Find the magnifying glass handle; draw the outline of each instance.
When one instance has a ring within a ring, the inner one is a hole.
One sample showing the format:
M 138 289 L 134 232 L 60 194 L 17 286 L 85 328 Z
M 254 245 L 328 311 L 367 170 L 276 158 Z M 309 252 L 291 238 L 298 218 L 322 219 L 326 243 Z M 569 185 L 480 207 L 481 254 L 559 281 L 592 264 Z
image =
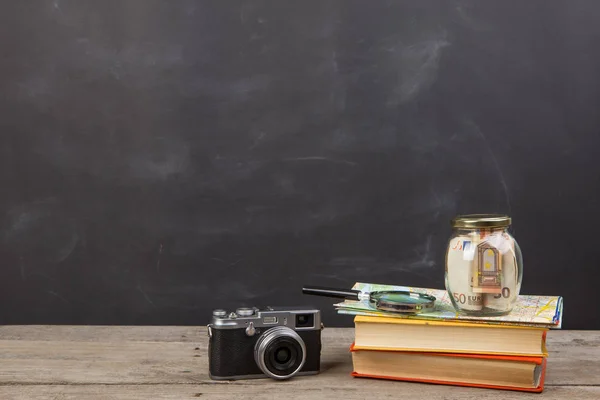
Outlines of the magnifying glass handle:
M 350 299 L 355 300 L 359 300 L 359 294 L 362 293 L 358 290 L 350 290 L 334 288 L 325 287 L 317 286 L 304 286 L 302 290 L 303 294 L 315 295 L 329 297 Z

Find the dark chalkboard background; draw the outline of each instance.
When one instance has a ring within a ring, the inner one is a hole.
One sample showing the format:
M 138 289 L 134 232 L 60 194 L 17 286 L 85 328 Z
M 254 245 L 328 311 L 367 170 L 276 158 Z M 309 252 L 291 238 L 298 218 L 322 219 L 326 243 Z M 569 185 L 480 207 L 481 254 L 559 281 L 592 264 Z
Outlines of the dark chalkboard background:
M 600 113 L 600 5 L 597 1 L 157 1 L 6 1 L 0 13 L 0 324 L 206 324 L 213 307 L 310 304 L 323 308 L 325 325 L 352 326 L 351 317 L 335 316 L 329 299 L 301 295 L 303 283 L 350 287 L 356 280 L 444 288 L 444 248 L 450 233 L 449 220 L 458 213 L 507 212 L 514 218 L 514 233 L 524 252 L 524 294 L 565 295 L 564 329 L 600 328 L 598 259 Z

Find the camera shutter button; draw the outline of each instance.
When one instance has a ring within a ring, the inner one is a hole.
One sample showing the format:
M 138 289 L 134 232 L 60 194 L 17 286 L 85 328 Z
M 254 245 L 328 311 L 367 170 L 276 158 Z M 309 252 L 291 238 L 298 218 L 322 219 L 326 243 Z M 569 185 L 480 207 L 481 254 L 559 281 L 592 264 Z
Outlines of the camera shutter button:
M 236 310 L 236 314 L 241 317 L 248 317 L 253 315 L 254 314 L 254 310 L 251 308 L 239 308 Z

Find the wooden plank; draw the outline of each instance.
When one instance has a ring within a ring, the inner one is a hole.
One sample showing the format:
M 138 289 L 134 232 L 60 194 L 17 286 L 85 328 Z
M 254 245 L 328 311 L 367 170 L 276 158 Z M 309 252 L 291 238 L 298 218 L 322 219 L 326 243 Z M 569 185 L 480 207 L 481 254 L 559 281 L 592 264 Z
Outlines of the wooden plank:
M 478 398 L 512 398 L 512 392 L 353 378 L 349 376 L 352 366 L 348 348 L 353 339 L 354 330 L 350 328 L 327 328 L 323 332 L 322 371 L 319 375 L 278 382 L 267 379 L 231 382 L 212 382 L 207 375 L 207 335 L 204 327 L 34 327 L 0 326 L 0 399 L 77 398 L 190 398 L 200 392 L 202 397 L 219 398 L 239 398 L 284 396 L 290 399 L 312 397 L 324 397 L 352 399 L 363 398 L 370 393 L 377 393 L 377 398 L 397 397 L 399 393 L 415 396 Z M 549 360 L 544 398 L 600 398 L 600 331 L 550 331 L 548 337 Z M 514 398 L 528 398 L 519 393 Z
M 600 385 L 600 364 L 598 361 L 600 358 L 600 331 L 550 331 L 548 335 L 547 345 L 549 354 L 547 368 L 547 374 L 546 379 L 547 385 Z
M 206 337 L 206 326 L 86 326 L 76 326 L 62 325 L 58 326 L 40 325 L 28 325 L 22 326 L 9 325 L 0 327 L 0 340 L 9 340 L 60 341 L 99 341 L 103 342 L 142 341 L 183 342 L 193 342 Z
M 100 341 L 104 342 L 135 341 L 186 342 L 206 341 L 206 326 L 80 326 L 58 325 L 54 326 L 44 325 L 6 325 L 0 327 L 0 340 L 65 341 Z M 587 331 L 583 330 L 574 331 L 564 330 L 550 330 L 548 334 L 548 345 L 550 349 L 560 346 L 592 347 L 600 345 L 600 331 L 594 330 Z M 335 335 L 342 338 L 352 340 L 354 333 L 354 328 L 327 328 L 323 329 L 323 335 Z
M 367 398 L 378 399 L 422 399 L 441 400 L 453 399 L 476 400 L 562 400 L 566 399 L 589 400 L 596 400 L 600 398 L 600 387 L 549 387 L 541 394 L 530 394 L 507 391 L 399 382 L 369 381 L 362 379 L 360 385 L 348 387 L 345 383 L 334 386 L 323 386 L 313 383 L 306 385 L 300 390 L 289 382 L 269 382 L 263 385 L 227 384 L 144 385 L 58 385 L 0 386 L 0 399 L 5 400 L 88 400 L 171 400 L 190 399 L 239 400 L 274 399 L 297 400 L 324 399 L 363 400 Z
M 137 340 L 138 336 L 132 335 L 132 331 L 143 332 L 143 328 L 116 327 L 112 329 L 123 334 L 108 333 L 109 341 L 90 335 L 89 329 L 82 328 L 84 335 L 77 335 L 77 328 L 66 328 L 61 327 L 56 330 L 65 330 L 70 333 L 64 336 L 65 340 L 55 333 L 45 332 L 52 340 L 37 340 L 42 338 L 36 330 L 25 330 L 23 335 L 13 330 L 9 337 L 19 339 L 3 340 L 8 335 L 0 334 L 0 383 L 8 383 L 49 384 L 53 383 L 76 384 L 131 384 L 135 383 L 148 384 L 191 383 L 208 381 L 208 338 L 206 333 L 186 336 L 185 342 Z M 342 375 L 347 379 L 351 370 L 351 361 L 348 349 L 353 339 L 353 329 L 336 330 L 326 329 L 323 334 L 322 371 Z M 182 328 L 181 332 L 173 329 L 167 340 L 179 336 L 190 328 Z

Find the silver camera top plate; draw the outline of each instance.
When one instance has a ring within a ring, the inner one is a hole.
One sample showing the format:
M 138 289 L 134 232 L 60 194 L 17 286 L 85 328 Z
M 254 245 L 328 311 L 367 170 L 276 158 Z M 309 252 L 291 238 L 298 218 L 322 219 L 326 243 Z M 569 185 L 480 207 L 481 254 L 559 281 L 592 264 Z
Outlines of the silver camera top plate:
M 212 320 L 209 325 L 214 329 L 233 329 L 246 328 L 251 321 L 254 328 L 268 328 L 276 326 L 285 326 L 295 330 L 318 330 L 322 329 L 320 310 L 308 307 L 268 307 L 261 309 L 254 307 L 252 308 L 239 308 L 234 312 L 228 313 L 222 309 L 214 310 Z

